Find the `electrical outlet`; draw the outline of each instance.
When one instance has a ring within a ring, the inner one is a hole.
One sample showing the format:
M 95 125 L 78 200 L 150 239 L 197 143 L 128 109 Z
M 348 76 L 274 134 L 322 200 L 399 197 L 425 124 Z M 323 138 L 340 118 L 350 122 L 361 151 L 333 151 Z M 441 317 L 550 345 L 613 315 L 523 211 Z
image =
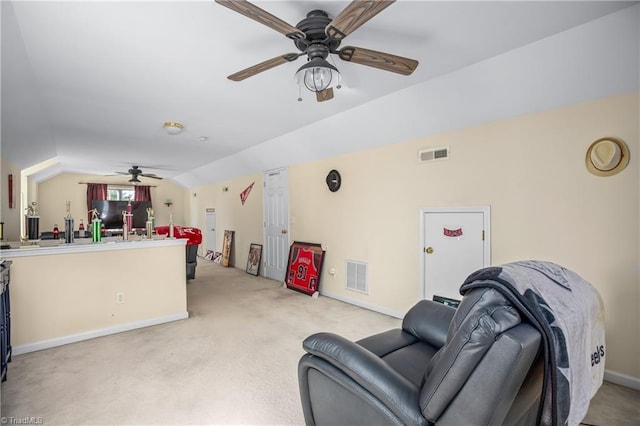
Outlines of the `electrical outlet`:
M 116 292 L 116 303 L 119 304 L 123 304 L 125 301 L 125 297 L 124 292 Z

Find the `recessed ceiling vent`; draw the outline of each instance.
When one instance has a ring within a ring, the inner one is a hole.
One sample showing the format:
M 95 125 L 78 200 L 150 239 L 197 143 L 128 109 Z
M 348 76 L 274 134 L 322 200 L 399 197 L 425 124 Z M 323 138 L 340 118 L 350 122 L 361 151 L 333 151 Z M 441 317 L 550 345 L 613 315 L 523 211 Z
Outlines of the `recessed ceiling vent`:
M 450 153 L 449 147 L 439 147 L 437 148 L 431 148 L 420 150 L 418 153 L 418 159 L 419 163 L 423 163 L 441 160 L 449 159 Z

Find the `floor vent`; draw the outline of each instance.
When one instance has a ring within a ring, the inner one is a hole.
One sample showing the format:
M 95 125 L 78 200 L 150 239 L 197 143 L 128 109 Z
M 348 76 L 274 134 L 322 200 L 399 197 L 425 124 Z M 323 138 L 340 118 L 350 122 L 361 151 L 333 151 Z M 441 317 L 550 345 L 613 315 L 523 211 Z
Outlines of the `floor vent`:
M 449 147 L 442 147 L 438 148 L 434 148 L 424 149 L 418 152 L 419 162 L 422 163 L 440 160 L 448 159 L 450 155 Z
M 368 265 L 363 262 L 352 261 L 346 260 L 346 287 L 347 289 L 363 293 L 368 294 Z

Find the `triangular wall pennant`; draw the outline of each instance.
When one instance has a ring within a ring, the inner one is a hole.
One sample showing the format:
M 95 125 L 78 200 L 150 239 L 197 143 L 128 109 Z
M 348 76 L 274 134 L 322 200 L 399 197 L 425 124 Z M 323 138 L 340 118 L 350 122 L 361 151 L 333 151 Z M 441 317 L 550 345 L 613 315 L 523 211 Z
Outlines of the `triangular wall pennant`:
M 240 197 L 242 205 L 244 205 L 249 194 L 255 183 L 255 181 L 254 181 L 244 190 L 241 192 Z

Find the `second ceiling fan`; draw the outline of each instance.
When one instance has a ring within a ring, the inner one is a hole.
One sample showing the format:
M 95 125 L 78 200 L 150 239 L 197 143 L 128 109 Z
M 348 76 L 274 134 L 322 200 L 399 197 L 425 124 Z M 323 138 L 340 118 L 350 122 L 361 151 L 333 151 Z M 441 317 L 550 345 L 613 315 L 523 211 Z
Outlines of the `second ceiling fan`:
M 142 182 L 137 178 L 143 177 L 161 180 L 163 178 L 151 173 L 144 173 L 137 165 L 133 165 L 127 172 L 115 172 L 118 174 L 126 175 L 130 175 L 131 177 L 128 182 L 135 184 Z
M 321 10 L 312 10 L 295 27 L 245 0 L 215 0 L 216 2 L 275 30 L 292 40 L 299 52 L 283 54 L 227 76 L 234 81 L 240 81 L 272 68 L 296 60 L 299 56 L 307 55 L 309 61 L 296 72 L 296 79 L 310 91 L 315 92 L 319 103 L 333 98 L 333 87 L 340 85 L 340 75 L 337 69 L 326 60 L 329 54 L 335 54 L 342 60 L 372 67 L 408 76 L 418 67 L 418 61 L 391 54 L 353 46 L 346 46 L 339 48 L 343 39 L 394 2 L 396 0 L 354 0 L 333 19 L 329 18 L 327 13 Z

